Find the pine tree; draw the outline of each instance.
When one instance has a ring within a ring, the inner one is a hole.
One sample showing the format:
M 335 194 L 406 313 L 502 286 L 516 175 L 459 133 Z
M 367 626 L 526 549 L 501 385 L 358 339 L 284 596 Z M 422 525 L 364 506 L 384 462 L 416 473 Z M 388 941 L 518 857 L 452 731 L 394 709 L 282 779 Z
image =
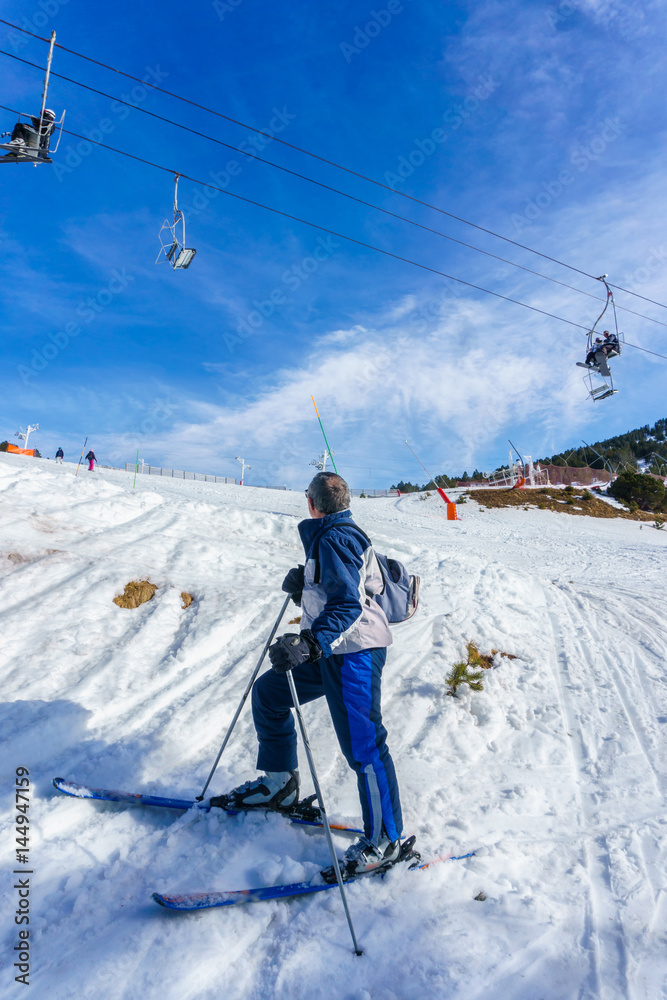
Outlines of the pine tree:
M 455 664 L 446 678 L 446 682 L 450 689 L 448 694 L 455 695 L 459 686 L 464 683 L 469 685 L 472 690 L 479 691 L 483 690 L 482 675 L 482 671 L 469 672 L 469 663 L 462 661 Z

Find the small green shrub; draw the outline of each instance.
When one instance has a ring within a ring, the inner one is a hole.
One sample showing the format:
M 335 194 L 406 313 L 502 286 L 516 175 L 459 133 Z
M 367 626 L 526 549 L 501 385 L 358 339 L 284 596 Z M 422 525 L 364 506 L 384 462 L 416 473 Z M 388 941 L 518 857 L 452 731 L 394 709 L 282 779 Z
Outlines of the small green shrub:
M 493 657 L 497 651 L 493 650 L 491 655 L 480 653 L 474 641 L 469 641 L 466 645 L 467 659 L 454 665 L 445 680 L 450 689 L 447 693 L 454 696 L 460 684 L 468 684 L 471 690 L 479 691 L 483 690 L 481 669 L 490 669 L 493 664 Z M 471 671 L 469 667 L 479 668 Z
M 481 671 L 470 671 L 468 663 L 462 661 L 455 664 L 446 678 L 446 682 L 450 689 L 447 693 L 451 695 L 456 695 L 458 688 L 461 684 L 468 684 L 472 690 L 479 691 L 483 691 L 482 676 Z
M 608 489 L 609 494 L 616 499 L 627 504 L 630 511 L 635 512 L 639 509 L 646 511 L 657 511 L 661 510 L 667 496 L 663 482 L 650 475 L 627 470 L 618 476 Z

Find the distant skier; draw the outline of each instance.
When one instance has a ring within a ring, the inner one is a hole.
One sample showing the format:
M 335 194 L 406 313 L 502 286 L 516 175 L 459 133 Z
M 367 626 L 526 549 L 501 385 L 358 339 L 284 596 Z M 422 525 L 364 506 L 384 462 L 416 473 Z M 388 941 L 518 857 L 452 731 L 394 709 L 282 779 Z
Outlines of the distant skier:
M 93 471 L 96 461 L 96 457 L 94 453 L 91 448 L 85 457 L 89 464 L 88 471 Z
M 62 464 L 64 456 L 64 454 L 63 450 L 60 446 L 55 455 L 56 463 L 61 464 Z
M 301 633 L 281 635 L 268 650 L 272 668 L 257 679 L 252 692 L 253 717 L 259 743 L 257 767 L 267 773 L 211 800 L 212 805 L 285 810 L 299 801 L 299 779 L 295 725 L 286 671 L 291 669 L 300 702 L 326 697 L 340 747 L 351 768 L 356 772 L 365 835 L 347 850 L 340 866 L 344 875 L 361 874 L 391 865 L 399 857 L 402 820 L 398 785 L 381 718 L 380 687 L 387 646 L 393 643 L 385 613 L 371 597 L 383 590 L 383 577 L 373 548 L 354 526 L 349 508 L 350 496 L 348 484 L 335 473 L 321 472 L 314 477 L 307 490 L 309 517 L 297 525 L 306 554 L 306 565 L 289 570 L 281 588 L 302 606 Z

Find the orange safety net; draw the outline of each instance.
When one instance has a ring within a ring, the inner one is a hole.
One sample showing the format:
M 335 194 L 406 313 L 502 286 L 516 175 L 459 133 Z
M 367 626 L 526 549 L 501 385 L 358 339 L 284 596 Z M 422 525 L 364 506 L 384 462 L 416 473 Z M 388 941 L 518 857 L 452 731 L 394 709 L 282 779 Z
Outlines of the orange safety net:
M 6 449 L 7 453 L 19 454 L 34 457 L 35 449 L 22 449 L 12 444 L 8 443 Z

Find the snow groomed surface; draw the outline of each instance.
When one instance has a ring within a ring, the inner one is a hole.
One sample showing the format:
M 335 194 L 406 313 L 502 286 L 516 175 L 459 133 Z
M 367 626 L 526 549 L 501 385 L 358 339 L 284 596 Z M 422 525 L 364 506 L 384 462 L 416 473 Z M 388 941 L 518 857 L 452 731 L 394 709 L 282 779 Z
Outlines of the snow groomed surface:
M 19 765 L 30 769 L 31 804 L 33 992 L 50 1000 L 218 1000 L 224 977 L 225 1000 L 329 1000 L 335 987 L 337 1000 L 664 1000 L 667 978 L 667 827 L 665 799 L 667 712 L 667 533 L 632 521 L 568 517 L 550 511 L 482 510 L 473 503 L 460 505 L 458 522 L 446 522 L 439 498 L 355 499 L 352 511 L 379 547 L 421 576 L 420 609 L 412 621 L 396 628 L 383 679 L 383 710 L 401 787 L 405 821 L 425 859 L 480 847 L 468 860 L 349 885 L 348 898 L 364 957 L 354 957 L 338 892 L 230 908 L 179 920 L 154 905 L 150 894 L 309 881 L 329 861 L 323 837 L 278 816 L 125 808 L 66 798 L 50 786 L 54 773 L 97 787 L 140 789 L 185 800 L 202 787 L 282 600 L 279 582 L 300 559 L 296 525 L 305 512 L 303 494 L 144 477 L 132 492 L 132 476 L 101 470 L 74 479 L 74 467 L 0 454 L 0 607 L 2 611 L 0 739 L 10 779 Z M 325 704 L 303 706 L 328 812 L 356 825 L 359 821 L 355 782 L 336 745 Z M 447 697 L 445 677 L 470 640 L 517 655 L 484 674 L 484 691 Z M 256 744 L 249 709 L 239 722 L 210 790 L 215 795 L 254 775 Z M 159 587 L 153 599 L 135 610 L 118 609 L 111 601 L 132 579 L 149 579 Z M 8 795 L 3 802 L 2 843 L 13 845 L 15 816 Z M 6 955 L 18 943 L 10 920 L 1 928 Z M 14 857 L 2 859 L 11 903 Z M 179 596 L 184 589 L 196 598 L 185 611 Z M 303 796 L 312 790 L 302 758 Z

